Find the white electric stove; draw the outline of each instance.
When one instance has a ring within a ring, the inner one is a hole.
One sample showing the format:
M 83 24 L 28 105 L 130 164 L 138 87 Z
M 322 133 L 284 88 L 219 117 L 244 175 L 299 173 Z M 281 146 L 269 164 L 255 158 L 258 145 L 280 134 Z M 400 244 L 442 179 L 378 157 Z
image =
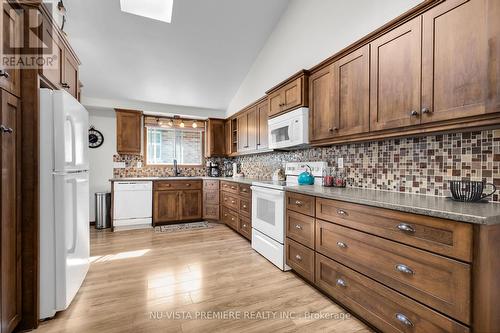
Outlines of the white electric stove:
M 315 184 L 321 184 L 323 172 L 327 167 L 327 162 L 302 162 L 298 163 L 287 163 L 285 169 L 286 181 L 258 181 L 252 183 L 252 248 L 261 254 L 279 268 L 284 271 L 291 269 L 286 265 L 285 256 L 285 248 L 284 244 L 285 236 L 285 188 L 291 186 L 300 186 L 298 183 L 298 175 L 310 167 L 315 180 Z

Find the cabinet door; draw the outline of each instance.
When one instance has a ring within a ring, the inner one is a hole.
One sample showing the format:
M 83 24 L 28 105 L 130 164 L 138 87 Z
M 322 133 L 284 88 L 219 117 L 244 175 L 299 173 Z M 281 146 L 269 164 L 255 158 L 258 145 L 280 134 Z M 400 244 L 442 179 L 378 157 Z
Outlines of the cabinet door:
M 117 132 L 117 153 L 141 154 L 141 124 L 142 114 L 136 111 L 116 110 Z
M 242 152 L 248 150 L 249 147 L 248 142 L 248 118 L 246 113 L 244 113 L 237 118 L 237 123 L 238 133 L 237 131 L 238 139 L 238 152 Z
M 489 63 L 488 30 L 487 24 L 488 8 L 486 0 L 448 0 L 423 14 L 422 77 L 422 85 L 423 89 L 422 102 L 423 112 L 422 123 L 449 120 L 483 114 L 487 112 L 486 104 L 490 71 Z M 492 57 L 491 62 L 498 61 Z
M 155 224 L 163 222 L 172 222 L 180 220 L 179 203 L 180 191 L 154 191 L 153 210 L 153 223 Z
M 230 119 L 226 121 L 225 122 L 224 126 L 225 140 L 225 154 L 228 155 L 232 154 L 233 153 L 232 148 L 232 141 L 233 143 L 231 124 L 231 119 Z
M 180 213 L 180 220 L 186 221 L 189 220 L 201 220 L 202 216 L 202 191 L 198 190 L 183 190 L 180 194 L 180 205 L 179 209 Z
M 57 62 L 50 66 L 44 66 L 41 70 L 42 75 L 53 85 L 57 88 L 62 88 L 61 82 L 64 80 L 62 76 L 64 63 L 64 51 L 63 44 L 54 28 L 51 23 L 48 19 L 44 17 L 43 20 L 43 43 L 50 47 L 50 55 Z M 49 56 L 49 54 L 46 54 L 45 57 Z
M 20 96 L 20 66 L 17 61 L 22 46 L 21 42 L 22 32 L 21 12 L 19 9 L 15 10 L 10 3 L 6 1 L 2 1 L 0 5 L 2 8 L 2 15 L 0 18 L 2 28 L 1 35 L 2 33 L 0 47 L 2 48 L 1 53 L 7 59 L 11 57 L 13 58 L 15 63 L 0 67 L 0 86 L 16 96 Z
M 63 75 L 64 81 L 63 79 L 62 86 L 63 88 L 76 98 L 78 97 L 78 92 L 79 88 L 78 86 L 79 82 L 78 77 L 78 63 L 71 54 L 67 51 L 65 51 Z
M 248 150 L 256 150 L 257 148 L 258 125 L 257 111 L 256 107 L 252 107 L 247 113 L 247 142 Z
M 333 84 L 333 65 L 330 65 L 311 75 L 309 79 L 310 120 L 310 137 L 311 141 L 323 140 L 332 137 L 335 120 L 333 114 L 332 106 Z
M 336 136 L 348 135 L 367 132 L 369 131 L 369 45 L 366 45 L 334 63 L 333 109 L 335 120 L 334 130 L 333 134 Z
M 20 179 L 17 171 L 20 166 L 20 111 L 19 107 L 20 103 L 18 99 L 5 91 L 1 91 L 1 115 L 0 120 L 3 127 L 0 131 L 0 143 L 1 151 L 0 155 L 1 175 L 0 189 L 1 199 L 0 252 L 0 264 L 1 268 L 0 287 L 1 332 L 12 332 L 19 322 L 21 318 L 21 240 L 20 212 L 18 204 L 21 200 L 19 193 L 20 187 Z
M 275 116 L 276 115 L 280 113 L 283 109 L 282 93 L 281 90 L 275 92 L 269 96 L 269 117 Z
M 283 109 L 288 110 L 296 107 L 301 105 L 303 101 L 302 100 L 303 78 L 301 77 L 286 85 L 282 90 Z
M 421 72 L 421 16 L 412 20 L 382 36 L 371 43 L 371 99 L 370 122 L 370 130 L 379 130 L 397 128 L 412 125 L 420 124 Z
M 267 99 L 257 105 L 257 119 L 258 123 L 257 140 L 257 149 L 267 149 L 268 147 L 268 104 L 269 106 Z
M 205 147 L 205 157 L 220 156 L 225 155 L 225 124 L 224 120 L 220 119 L 209 119 L 207 122 L 206 134 Z

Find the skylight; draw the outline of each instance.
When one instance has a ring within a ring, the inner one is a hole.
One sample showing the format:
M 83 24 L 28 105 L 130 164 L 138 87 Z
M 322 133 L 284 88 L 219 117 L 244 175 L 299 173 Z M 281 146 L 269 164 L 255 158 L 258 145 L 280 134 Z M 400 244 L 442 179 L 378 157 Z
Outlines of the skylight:
M 121 10 L 128 13 L 149 18 L 152 19 L 170 23 L 171 21 L 173 5 L 173 0 L 120 0 Z

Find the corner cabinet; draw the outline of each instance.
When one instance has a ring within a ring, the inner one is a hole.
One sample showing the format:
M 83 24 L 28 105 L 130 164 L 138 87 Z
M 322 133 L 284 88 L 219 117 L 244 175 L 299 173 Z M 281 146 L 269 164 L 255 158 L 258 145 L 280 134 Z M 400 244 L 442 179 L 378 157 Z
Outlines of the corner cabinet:
M 171 181 L 155 181 L 153 187 L 153 226 L 172 223 L 192 221 L 200 221 L 202 218 L 202 180 L 173 180 Z
M 116 109 L 116 118 L 117 152 L 120 154 L 141 154 L 141 140 L 142 118 L 142 112 L 137 111 Z
M 225 124 L 225 120 L 221 119 L 215 119 L 209 118 L 206 123 L 205 138 L 205 157 L 226 156 L 226 139 Z
M 256 133 L 257 135 L 256 139 L 257 141 L 256 145 L 257 150 L 261 150 L 268 149 L 269 146 L 268 141 L 268 122 L 269 104 L 267 98 L 257 104 L 256 109 L 257 125 L 257 129 Z
M 308 71 L 303 70 L 290 78 L 274 87 L 267 92 L 269 104 L 269 117 L 273 117 L 302 106 L 308 107 Z

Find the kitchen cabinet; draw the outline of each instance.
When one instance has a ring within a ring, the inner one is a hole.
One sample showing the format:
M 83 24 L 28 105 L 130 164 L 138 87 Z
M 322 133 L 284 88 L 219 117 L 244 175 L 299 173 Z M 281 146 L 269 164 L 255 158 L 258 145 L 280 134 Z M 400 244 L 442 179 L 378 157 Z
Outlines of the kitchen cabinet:
M 371 130 L 379 130 L 397 128 L 419 124 L 420 120 L 418 113 L 420 109 L 421 85 L 421 17 L 417 17 L 412 20 L 398 27 L 377 39 L 370 44 L 371 50 L 371 99 L 370 122 Z
M 369 130 L 369 46 L 367 45 L 334 62 L 333 67 L 333 80 L 332 108 L 334 120 L 334 124 L 332 134 L 335 136 L 342 136 L 368 132 Z
M 266 92 L 268 96 L 269 106 L 269 117 L 273 117 L 302 106 L 308 106 L 308 96 L 307 92 L 308 88 L 308 71 L 303 70 Z
M 336 120 L 332 111 L 333 72 L 333 65 L 329 65 L 311 75 L 309 81 L 310 93 L 310 120 L 311 128 L 309 129 L 310 133 L 310 141 L 312 142 L 330 138 L 333 136 L 333 132 L 334 124 Z
M 226 134 L 225 121 L 222 119 L 215 119 L 209 118 L 206 123 L 205 140 L 205 157 L 226 156 Z
M 221 181 L 220 191 L 221 203 L 221 221 L 247 239 L 251 241 L 251 231 L 252 227 L 251 214 L 251 190 L 250 185 L 226 181 Z
M 202 220 L 202 182 L 199 180 L 174 180 L 170 181 L 154 181 L 153 204 L 153 225 L 158 225 L 178 222 Z
M 2 14 L 0 17 L 0 21 L 3 33 L 0 45 L 1 49 L 0 54 L 8 59 L 11 58 L 16 62 L 21 53 L 20 50 L 23 30 L 22 25 L 22 13 L 20 10 L 16 10 L 12 3 L 8 1 L 3 1 L 0 5 L 2 8 Z M 14 95 L 20 97 L 20 81 L 21 79 L 20 64 L 12 64 L 8 68 L 0 67 L 0 87 Z
M 422 112 L 421 117 L 422 123 L 429 123 L 481 115 L 489 111 L 486 107 L 489 89 L 488 82 L 495 75 L 494 64 L 498 62 L 498 46 L 496 50 L 489 44 L 494 40 L 498 41 L 498 36 L 488 41 L 488 12 L 494 0 L 449 0 L 435 7 L 423 14 L 422 69 Z
M 0 325 L 2 333 L 11 333 L 21 320 L 21 294 L 22 290 L 21 279 L 21 222 L 20 218 L 21 196 L 20 192 L 21 180 L 19 170 L 21 163 L 21 117 L 20 102 L 18 98 L 4 90 L 1 90 L 0 139 L 0 164 L 2 172 L 0 186 L 1 203 L 0 242 Z
M 256 150 L 257 146 L 257 110 L 254 105 L 237 117 L 238 139 L 238 153 Z
M 203 219 L 210 220 L 219 220 L 219 180 L 203 180 Z
M 268 149 L 269 145 L 268 144 L 268 112 L 269 104 L 267 99 L 266 99 L 257 104 L 256 108 L 257 128 L 257 136 L 256 140 L 257 140 L 256 146 L 257 150 L 261 150 Z
M 137 111 L 116 109 L 116 124 L 117 146 L 117 152 L 120 154 L 140 154 L 141 152 L 142 112 Z
M 68 92 L 73 96 L 78 99 L 79 91 L 79 73 L 78 66 L 79 66 L 77 61 L 70 52 L 64 51 L 64 58 L 63 79 L 61 86 Z
M 236 143 L 236 140 L 233 140 L 232 129 L 232 119 L 229 119 L 225 121 L 224 126 L 225 146 L 225 150 L 226 156 L 229 156 L 235 152 L 235 150 L 233 150 L 233 142 Z

